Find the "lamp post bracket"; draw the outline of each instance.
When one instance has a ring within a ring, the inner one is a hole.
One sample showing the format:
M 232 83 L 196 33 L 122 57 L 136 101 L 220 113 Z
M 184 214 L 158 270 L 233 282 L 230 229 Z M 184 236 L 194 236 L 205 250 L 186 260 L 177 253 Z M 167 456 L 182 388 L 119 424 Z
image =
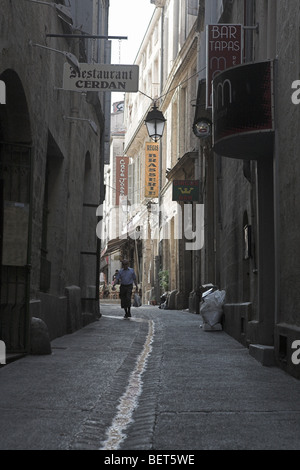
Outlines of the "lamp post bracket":
M 100 35 L 80 34 L 57 34 L 49 33 L 45 35 L 47 36 L 45 37 L 60 37 L 72 39 L 80 38 L 83 39 L 109 39 L 126 40 L 129 38 L 126 36 L 114 36 Z

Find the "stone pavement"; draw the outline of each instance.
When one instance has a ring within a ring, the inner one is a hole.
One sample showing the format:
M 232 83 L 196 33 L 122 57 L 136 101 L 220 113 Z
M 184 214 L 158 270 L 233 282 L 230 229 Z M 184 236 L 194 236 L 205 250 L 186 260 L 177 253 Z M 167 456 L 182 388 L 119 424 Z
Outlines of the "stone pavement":
M 276 367 L 264 367 L 249 355 L 249 351 L 224 332 L 205 332 L 201 326 L 201 316 L 187 312 L 162 310 L 150 305 L 132 309 L 133 319 L 125 320 L 118 304 L 101 304 L 101 319 L 72 334 L 52 341 L 52 354 L 44 356 L 28 356 L 0 368 L 0 449 L 57 450 L 153 450 L 191 451 L 202 450 L 268 449 L 273 450 L 300 449 L 300 382 Z M 108 431 L 120 412 L 119 429 L 121 437 L 115 447 L 107 444 Z M 119 405 L 127 390 L 136 399 L 129 413 L 131 405 L 127 397 L 125 401 L 125 412 Z M 136 374 L 132 388 L 128 388 L 134 370 Z M 144 361 L 139 371 L 139 361 Z

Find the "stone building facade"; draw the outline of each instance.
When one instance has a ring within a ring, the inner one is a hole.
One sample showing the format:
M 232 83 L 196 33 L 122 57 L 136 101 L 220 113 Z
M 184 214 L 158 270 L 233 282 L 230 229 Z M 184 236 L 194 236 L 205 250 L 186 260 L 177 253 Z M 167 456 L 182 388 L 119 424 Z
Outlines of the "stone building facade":
M 180 179 L 184 173 L 186 179 L 194 179 L 195 167 L 193 159 L 188 157 L 198 142 L 191 131 L 194 111 L 191 102 L 194 98 L 197 86 L 197 45 L 196 28 L 198 8 L 192 8 L 195 2 L 180 2 L 176 0 L 155 2 L 156 8 L 136 59 L 140 69 L 140 82 L 139 93 L 126 96 L 125 105 L 125 121 L 126 127 L 125 152 L 132 160 L 132 185 L 129 192 L 129 198 L 134 208 L 131 212 L 128 233 L 133 233 L 138 227 L 138 236 L 135 232 L 138 257 L 133 256 L 140 272 L 144 302 L 159 302 L 160 296 L 166 289 L 174 293 L 174 304 L 179 308 L 188 306 L 189 294 L 193 287 L 192 254 L 189 259 L 184 254 L 184 245 L 178 234 L 182 231 L 181 207 L 172 200 L 172 182 L 174 178 Z M 146 144 L 152 143 L 143 124 L 148 112 L 155 102 L 167 120 L 162 140 L 156 145 L 158 153 L 159 191 L 153 196 L 145 191 L 151 182 L 145 179 L 146 167 L 145 159 Z M 163 277 L 165 280 L 164 286 L 160 285 Z
M 75 57 L 81 62 L 109 60 L 108 50 L 103 41 L 98 41 L 97 46 L 89 40 L 76 39 L 65 37 L 50 37 L 49 34 L 62 35 L 78 33 L 82 10 L 74 0 L 68 10 L 64 2 L 3 2 L 0 22 L 1 38 L 0 61 L 0 78 L 6 87 L 6 104 L 0 106 L 1 214 L 2 247 L 0 332 L 9 352 L 28 352 L 30 348 L 30 319 L 37 316 L 46 323 L 51 339 L 81 327 L 84 323 L 85 313 L 92 318 L 99 316 L 97 285 L 99 281 L 99 242 L 96 236 L 96 210 L 103 197 L 103 172 L 105 145 L 105 115 L 107 108 L 104 97 L 96 93 L 78 93 L 63 89 L 63 67 L 67 60 Z M 88 25 L 90 34 L 107 34 L 108 1 L 87 4 L 84 18 L 91 18 Z
M 215 283 L 226 290 L 226 303 L 224 307 L 224 329 L 249 349 L 250 353 L 266 365 L 274 363 L 299 378 L 299 366 L 293 354 L 295 343 L 299 338 L 298 291 L 299 273 L 296 267 L 299 218 L 298 210 L 299 194 L 295 181 L 299 172 L 298 156 L 299 124 L 299 109 L 291 100 L 292 91 L 291 86 L 299 72 L 299 6 L 297 2 L 257 0 L 223 2 L 223 9 L 218 13 L 215 9 L 211 23 L 242 24 L 244 35 L 244 51 L 243 64 L 231 72 L 231 86 L 237 75 L 247 66 L 250 73 L 260 64 L 271 69 L 271 79 L 264 93 L 270 92 L 273 122 L 271 131 L 267 134 L 257 130 L 240 140 L 236 131 L 231 145 L 224 140 L 218 145 L 214 140 L 205 160 L 212 175 L 210 189 L 206 193 L 206 202 L 213 195 L 214 200 L 212 224 L 207 224 L 206 243 L 211 225 L 215 248 L 205 260 L 201 276 L 203 280 Z M 249 74 L 243 81 L 248 84 L 248 93 L 254 101 L 260 92 L 261 81 L 252 82 L 252 90 L 249 89 L 251 78 Z M 257 109 L 253 116 L 258 128 L 262 112 Z M 216 109 L 214 109 L 213 120 L 214 131 L 219 122 Z M 207 260 L 214 268 L 208 278 Z M 226 73 L 219 76 L 219 81 L 229 77 Z M 231 103 L 224 108 L 230 113 Z M 243 97 L 239 105 L 241 110 Z
M 103 210 L 102 235 L 101 261 L 100 266 L 104 281 L 108 284 L 112 282 L 112 278 L 116 270 L 120 268 L 121 252 L 121 244 L 117 237 L 121 229 L 119 219 L 117 212 L 120 205 L 120 197 L 122 197 L 120 184 L 117 183 L 117 172 L 119 169 L 119 160 L 124 154 L 124 138 L 125 134 L 124 119 L 124 101 L 113 102 L 112 108 L 111 119 L 110 146 L 110 157 L 109 164 L 105 164 L 105 173 L 104 177 L 105 189 L 105 198 Z M 128 174 L 125 175 L 124 185 L 127 190 L 128 180 Z M 126 166 L 128 160 L 126 157 Z M 126 193 L 126 190 L 122 192 Z

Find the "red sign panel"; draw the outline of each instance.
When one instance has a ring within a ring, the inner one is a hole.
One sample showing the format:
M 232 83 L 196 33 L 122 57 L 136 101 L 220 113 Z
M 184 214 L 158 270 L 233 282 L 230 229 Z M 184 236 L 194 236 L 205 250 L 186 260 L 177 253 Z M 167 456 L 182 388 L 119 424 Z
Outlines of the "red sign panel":
M 226 24 L 213 24 L 207 26 L 207 84 L 206 105 L 207 109 L 212 107 L 212 80 L 220 73 L 229 68 L 242 64 L 242 32 L 243 30 L 242 25 Z
M 266 61 L 241 65 L 225 71 L 217 76 L 213 83 L 214 94 L 213 98 L 213 150 L 220 155 L 234 158 L 255 159 L 269 155 L 272 149 L 274 126 L 274 73 L 272 61 Z
M 128 157 L 123 157 L 117 156 L 116 158 L 115 156 L 116 172 L 116 205 L 118 206 L 120 203 L 120 198 L 121 198 L 128 195 Z

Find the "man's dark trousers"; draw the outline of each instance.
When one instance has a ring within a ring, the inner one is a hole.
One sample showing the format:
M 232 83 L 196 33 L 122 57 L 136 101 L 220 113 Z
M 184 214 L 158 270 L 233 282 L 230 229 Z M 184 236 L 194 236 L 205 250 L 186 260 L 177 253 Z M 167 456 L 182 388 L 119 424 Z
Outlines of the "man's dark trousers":
M 120 294 L 121 304 L 121 308 L 130 308 L 131 306 L 131 299 L 133 287 L 133 284 L 125 285 L 122 284 L 120 287 Z

